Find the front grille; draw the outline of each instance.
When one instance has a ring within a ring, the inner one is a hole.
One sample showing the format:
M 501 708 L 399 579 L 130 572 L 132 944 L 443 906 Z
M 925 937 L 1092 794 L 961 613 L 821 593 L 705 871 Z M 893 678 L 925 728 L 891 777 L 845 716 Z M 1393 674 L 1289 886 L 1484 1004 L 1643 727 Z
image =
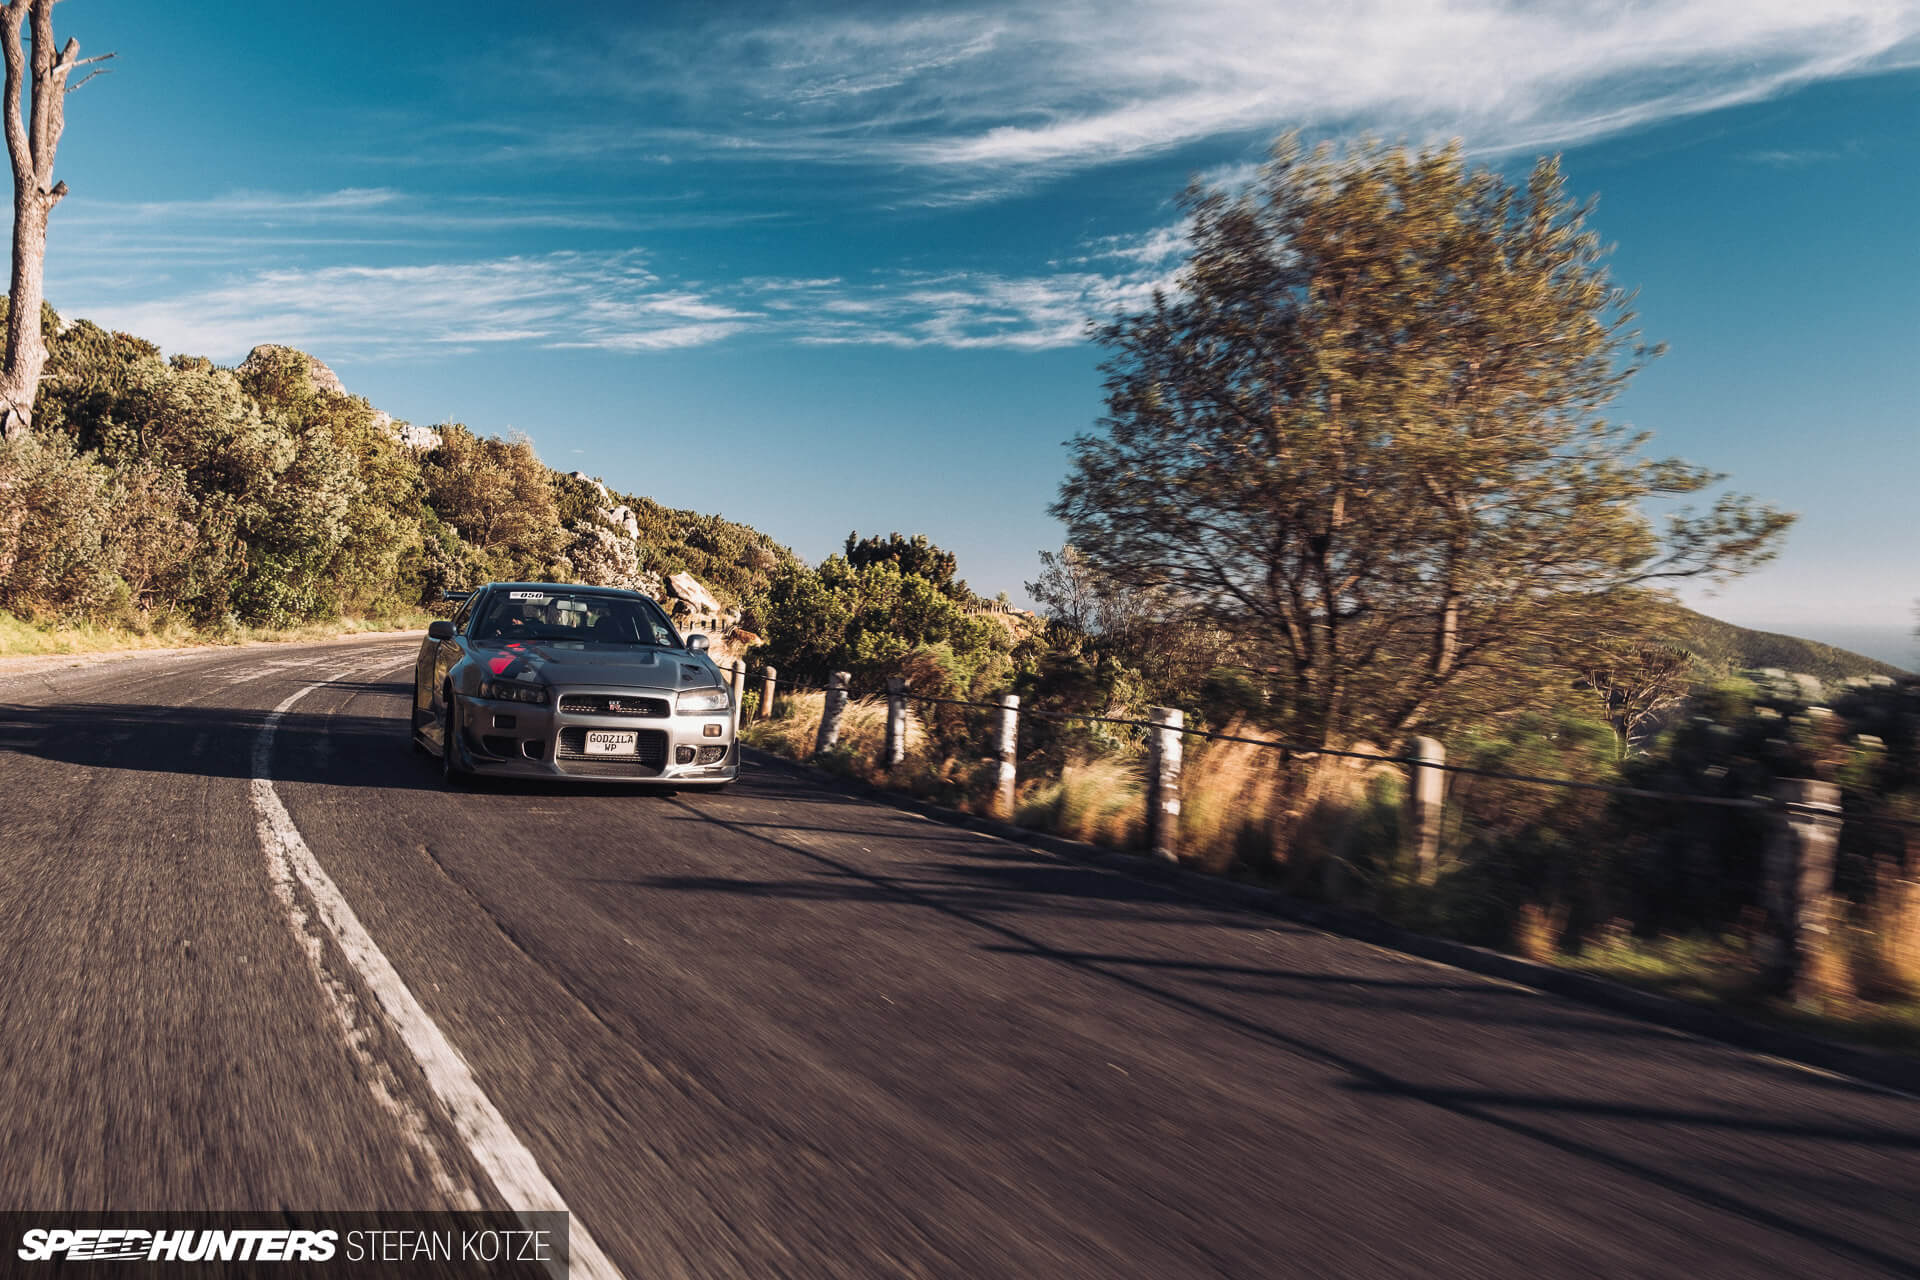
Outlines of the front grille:
M 658 773 L 667 761 L 668 734 L 660 730 L 637 730 L 636 755 L 613 757 L 585 754 L 586 728 L 574 726 L 561 729 L 554 758 L 557 766 L 568 773 L 596 776 L 649 776 Z
M 560 700 L 557 707 L 561 713 L 663 718 L 671 715 L 671 707 L 666 700 L 654 697 L 598 694 L 566 694 Z

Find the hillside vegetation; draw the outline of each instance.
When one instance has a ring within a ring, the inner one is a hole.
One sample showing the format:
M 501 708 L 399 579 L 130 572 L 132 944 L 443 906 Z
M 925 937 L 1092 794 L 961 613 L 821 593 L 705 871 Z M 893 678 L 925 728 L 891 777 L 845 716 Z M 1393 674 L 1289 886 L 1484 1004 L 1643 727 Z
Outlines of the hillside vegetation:
M 1775 669 L 1814 676 L 1824 682 L 1835 682 L 1858 677 L 1884 676 L 1894 678 L 1911 674 L 1886 662 L 1817 641 L 1737 626 L 1675 605 L 1677 639 L 1711 672 L 1722 674 L 1745 670 Z
M 0 445 L 0 610 L 39 626 L 88 626 L 141 633 L 286 628 L 326 619 L 404 614 L 438 598 L 442 590 L 498 578 L 568 579 L 661 592 L 664 578 L 691 572 L 732 612 L 766 590 L 776 568 L 795 563 L 792 553 L 749 526 L 656 503 L 544 465 L 527 440 L 483 437 L 454 422 L 424 429 L 396 421 L 344 389 L 325 365 L 290 347 L 259 347 L 236 369 L 187 355 L 164 359 L 155 344 L 82 321 L 65 326 L 48 310 L 51 358 L 36 401 L 34 435 Z

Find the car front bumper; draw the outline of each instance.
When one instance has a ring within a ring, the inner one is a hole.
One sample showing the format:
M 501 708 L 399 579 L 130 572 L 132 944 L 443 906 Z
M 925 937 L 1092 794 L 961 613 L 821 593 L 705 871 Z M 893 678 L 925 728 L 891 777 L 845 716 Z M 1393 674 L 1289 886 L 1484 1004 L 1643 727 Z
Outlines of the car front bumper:
M 681 714 L 672 712 L 673 691 L 569 687 L 549 690 L 550 703 L 536 705 L 457 694 L 461 729 L 460 762 L 477 774 L 595 782 L 620 781 L 715 785 L 733 781 L 739 769 L 732 712 Z M 577 698 L 659 702 L 669 710 L 664 714 L 616 714 L 560 710 L 562 702 Z M 587 733 L 604 730 L 636 734 L 633 754 L 589 755 L 584 748 Z

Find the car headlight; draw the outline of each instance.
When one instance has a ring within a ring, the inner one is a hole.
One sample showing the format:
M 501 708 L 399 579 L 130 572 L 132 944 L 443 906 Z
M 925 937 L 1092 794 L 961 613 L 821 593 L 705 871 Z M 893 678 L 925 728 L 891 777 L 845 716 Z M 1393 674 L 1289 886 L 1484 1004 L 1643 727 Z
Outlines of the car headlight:
M 511 701 L 544 705 L 548 700 L 547 689 L 542 686 L 510 681 L 483 681 L 479 686 L 479 696 L 484 699 Z
M 681 714 L 694 714 L 722 712 L 730 709 L 730 693 L 725 687 L 684 691 L 678 694 L 676 705 Z

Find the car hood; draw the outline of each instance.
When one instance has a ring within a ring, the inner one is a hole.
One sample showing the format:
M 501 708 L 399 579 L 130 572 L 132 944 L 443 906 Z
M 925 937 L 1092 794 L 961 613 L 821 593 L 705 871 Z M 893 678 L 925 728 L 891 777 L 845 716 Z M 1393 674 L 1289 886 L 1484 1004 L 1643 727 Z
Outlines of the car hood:
M 496 678 L 535 679 L 556 685 L 592 685 L 675 690 L 725 684 L 717 668 L 702 655 L 680 650 L 658 649 L 630 649 L 543 642 L 518 642 L 496 647 L 475 647 L 472 656 Z

